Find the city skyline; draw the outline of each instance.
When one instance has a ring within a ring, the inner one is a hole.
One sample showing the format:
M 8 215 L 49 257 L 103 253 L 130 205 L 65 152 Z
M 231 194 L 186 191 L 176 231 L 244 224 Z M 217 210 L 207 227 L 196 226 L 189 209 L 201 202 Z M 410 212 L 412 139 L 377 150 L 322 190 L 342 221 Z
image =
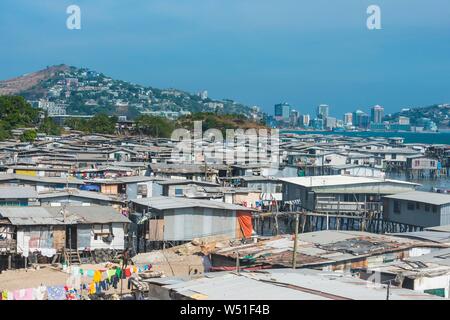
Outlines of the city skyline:
M 37 2 L 4 0 L 0 6 L 0 30 L 9 49 L 0 52 L 1 65 L 0 78 L 7 79 L 51 65 L 62 63 L 97 70 L 113 77 L 144 85 L 165 88 L 171 87 L 192 92 L 208 90 L 210 96 L 217 99 L 229 98 L 246 104 L 260 106 L 267 114 L 278 101 L 284 100 L 312 114 L 317 104 L 326 103 L 338 114 L 364 106 L 383 105 L 387 114 L 409 107 L 416 107 L 450 102 L 445 76 L 450 70 L 450 63 L 447 57 L 450 50 L 450 20 L 447 16 L 450 2 L 442 0 L 432 0 L 433 5 L 419 1 L 376 1 L 381 8 L 382 30 L 367 30 L 367 8 L 373 2 L 350 0 L 340 3 L 295 1 L 290 0 L 274 6 L 272 1 L 217 1 L 196 6 L 180 1 L 135 1 L 131 7 L 116 1 L 77 1 L 82 13 L 81 31 L 66 29 L 67 8 L 73 1 L 41 1 Z

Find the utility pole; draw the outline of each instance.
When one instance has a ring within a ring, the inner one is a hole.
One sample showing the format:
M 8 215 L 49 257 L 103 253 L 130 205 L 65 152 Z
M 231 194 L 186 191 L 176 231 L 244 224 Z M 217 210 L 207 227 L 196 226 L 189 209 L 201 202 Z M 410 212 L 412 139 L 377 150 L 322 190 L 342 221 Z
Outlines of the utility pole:
M 390 296 L 390 289 L 391 281 L 389 281 L 387 287 L 387 295 L 386 300 L 389 300 Z
M 292 261 L 293 269 L 296 269 L 297 248 L 298 240 L 298 236 L 299 218 L 299 214 L 296 214 L 295 223 L 294 238 L 293 257 Z

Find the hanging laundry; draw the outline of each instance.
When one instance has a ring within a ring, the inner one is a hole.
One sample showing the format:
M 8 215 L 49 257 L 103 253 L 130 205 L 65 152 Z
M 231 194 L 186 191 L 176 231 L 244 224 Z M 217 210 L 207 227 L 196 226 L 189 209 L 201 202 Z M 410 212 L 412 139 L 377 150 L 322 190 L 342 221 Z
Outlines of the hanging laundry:
M 127 278 L 131 277 L 131 269 L 130 268 L 126 268 L 125 271 L 125 277 Z
M 109 269 L 111 270 L 107 270 L 107 276 L 108 280 L 111 280 L 111 277 L 116 274 L 116 271 L 113 269 Z
M 16 290 L 14 292 L 14 300 L 33 300 L 33 288 L 26 288 L 28 289 L 24 289 Z
M 76 266 L 72 266 L 71 269 L 72 267 L 71 272 L 71 274 L 75 276 L 79 276 L 80 274 L 80 267 Z
M 66 298 L 66 294 L 65 290 L 63 286 L 55 286 L 53 287 L 49 287 L 47 288 L 48 300 L 65 300 Z
M 96 287 L 94 282 L 92 282 L 89 287 L 89 294 L 95 294 L 96 292 Z
M 66 300 L 77 300 L 77 290 L 74 288 L 66 288 Z
M 3 290 L 5 291 L 2 291 L 2 300 L 14 300 L 14 298 L 13 293 L 7 290 Z
M 33 290 L 33 294 L 34 300 L 44 300 L 46 292 L 47 292 L 47 288 L 44 286 L 39 286 L 38 288 L 34 288 Z
M 56 249 L 52 248 L 42 248 L 40 249 L 42 256 L 49 257 L 51 258 L 52 257 L 56 254 Z
M 118 287 L 119 277 L 116 275 L 115 275 L 111 278 L 112 284 L 112 285 L 114 288 L 115 289 L 119 288 Z
M 87 272 L 87 276 L 93 278 L 95 273 L 95 271 L 93 270 L 88 270 Z
M 96 270 L 93 277 L 93 281 L 96 283 L 100 282 L 102 279 L 102 275 L 101 271 L 97 270 L 97 272 Z

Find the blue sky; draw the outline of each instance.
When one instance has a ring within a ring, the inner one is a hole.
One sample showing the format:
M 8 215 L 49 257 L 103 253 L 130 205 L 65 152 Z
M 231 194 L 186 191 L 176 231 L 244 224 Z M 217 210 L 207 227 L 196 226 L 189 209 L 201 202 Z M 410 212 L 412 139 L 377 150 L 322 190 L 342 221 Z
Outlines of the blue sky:
M 339 117 L 345 112 L 360 108 L 366 110 L 374 104 L 384 105 L 388 113 L 404 107 L 450 102 L 450 0 L 337 0 L 127 0 L 1 0 L 0 5 L 0 33 L 3 45 L 0 51 L 0 79 L 5 79 L 60 63 L 91 68 L 119 79 L 162 88 L 173 87 L 193 92 L 206 89 L 213 98 L 230 98 L 251 105 L 260 105 L 265 111 L 273 113 L 273 104 L 284 101 L 291 103 L 302 113 L 313 113 L 317 104 L 326 103 L 330 105 L 332 114 Z M 68 30 L 66 26 L 66 8 L 73 3 L 79 5 L 82 13 L 82 30 Z M 373 3 L 381 7 L 382 30 L 368 30 L 366 26 L 366 8 Z

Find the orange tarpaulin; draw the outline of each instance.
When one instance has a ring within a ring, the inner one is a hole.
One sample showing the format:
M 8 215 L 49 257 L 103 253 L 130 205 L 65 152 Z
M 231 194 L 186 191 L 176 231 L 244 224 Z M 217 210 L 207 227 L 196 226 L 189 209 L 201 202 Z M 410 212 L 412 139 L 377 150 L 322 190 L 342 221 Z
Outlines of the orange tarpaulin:
M 250 238 L 253 232 L 252 220 L 252 216 L 250 212 L 244 211 L 238 211 L 237 214 L 238 221 L 240 229 L 244 238 Z

